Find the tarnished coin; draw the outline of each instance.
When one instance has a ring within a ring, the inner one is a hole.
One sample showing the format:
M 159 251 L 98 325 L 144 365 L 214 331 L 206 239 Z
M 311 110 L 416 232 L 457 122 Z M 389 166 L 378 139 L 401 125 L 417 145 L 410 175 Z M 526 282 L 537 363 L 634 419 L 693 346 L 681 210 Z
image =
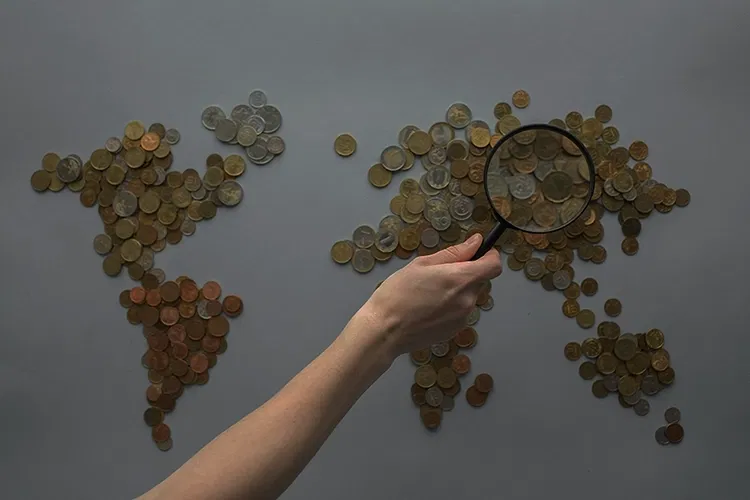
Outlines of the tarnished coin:
M 675 407 L 669 407 L 665 412 L 664 416 L 667 423 L 672 424 L 678 423 L 681 419 L 681 413 L 679 409 Z
M 460 129 L 468 126 L 472 119 L 472 113 L 470 109 L 466 104 L 460 103 L 453 103 L 448 109 L 446 113 L 446 120 L 452 127 Z
M 334 142 L 334 149 L 337 154 L 343 157 L 347 157 L 352 155 L 356 150 L 356 140 L 351 134 L 346 133 L 338 136 L 337 137 Z
M 425 397 L 425 401 L 428 405 L 436 408 L 441 406 L 444 397 L 443 393 L 438 386 L 434 385 L 426 390 Z
M 588 309 L 582 309 L 576 316 L 576 321 L 578 325 L 582 328 L 587 329 L 592 327 L 595 323 L 595 317 L 594 312 Z
M 663 426 L 658 428 L 655 432 L 655 440 L 661 445 L 666 445 L 670 444 L 670 440 L 667 438 L 666 433 L 666 426 Z
M 595 279 L 591 278 L 585 278 L 581 283 L 581 291 L 584 295 L 588 296 L 592 296 L 596 294 L 598 290 L 598 283 Z
M 466 394 L 466 399 L 470 406 L 475 407 L 479 407 L 483 406 L 486 402 L 488 398 L 488 394 L 483 392 L 479 391 L 475 385 L 473 385 L 467 389 Z
M 355 245 L 359 248 L 365 249 L 372 247 L 375 242 L 375 238 L 376 234 L 375 230 L 369 226 L 363 225 L 356 228 L 353 233 L 352 240 Z
M 430 365 L 419 366 L 415 372 L 415 383 L 420 387 L 427 389 L 433 386 L 437 383 L 437 373 L 434 368 Z
M 373 269 L 375 264 L 375 260 L 372 253 L 369 249 L 357 248 L 354 252 L 351 262 L 353 269 L 359 273 L 368 273 Z
M 71 183 L 77 180 L 81 174 L 82 167 L 82 163 L 72 156 L 69 156 L 61 159 L 56 166 L 56 175 L 59 180 L 65 183 Z
M 604 305 L 604 309 L 606 314 L 611 317 L 615 317 L 619 316 L 622 310 L 622 306 L 620 301 L 616 298 L 612 298 L 607 300 Z
M 430 126 L 429 133 L 434 146 L 443 147 L 447 146 L 449 142 L 453 140 L 455 136 L 454 130 L 451 125 L 445 122 L 438 122 Z
M 597 373 L 597 369 L 595 364 L 591 362 L 587 361 L 579 365 L 579 376 L 585 380 L 590 380 L 594 378 Z
M 234 121 L 230 119 L 224 118 L 220 118 L 217 122 L 215 128 L 215 134 L 217 139 L 223 142 L 228 143 L 235 139 L 237 132 L 238 128 L 238 124 Z
M 565 346 L 564 353 L 566 359 L 572 361 L 576 361 L 581 358 L 582 352 L 581 345 L 576 342 L 570 342 Z
M 595 397 L 600 398 L 604 398 L 608 396 L 610 391 L 608 391 L 603 380 L 596 380 L 592 385 L 592 392 Z
M 243 190 L 241 185 L 237 182 L 233 180 L 224 180 L 219 186 L 216 191 L 218 195 L 218 198 L 223 205 L 228 206 L 236 206 L 243 200 Z
M 380 159 L 384 168 L 391 172 L 400 170 L 406 164 L 406 155 L 404 150 L 399 146 L 389 146 L 382 151 Z
M 331 252 L 331 256 L 334 261 L 339 264 L 346 264 L 352 259 L 354 252 L 355 247 L 353 243 L 347 240 L 343 240 L 335 243 L 332 247 Z
M 595 359 L 601 354 L 602 350 L 601 344 L 598 339 L 594 338 L 587 338 L 581 345 L 581 351 L 583 355 L 590 359 Z
M 683 440 L 684 436 L 684 430 L 682 426 L 678 423 L 672 423 L 666 426 L 665 435 L 671 444 L 675 444 L 679 443 Z
M 650 405 L 646 399 L 640 399 L 633 407 L 635 413 L 639 416 L 646 416 L 650 411 Z
M 217 106 L 207 106 L 203 111 L 201 117 L 201 121 L 204 127 L 210 130 L 216 130 L 219 120 L 225 119 L 226 116 L 223 110 Z
M 265 120 L 265 127 L 264 131 L 268 133 L 274 133 L 281 127 L 282 121 L 282 116 L 279 110 L 275 106 L 266 104 L 257 111 L 257 115 Z
M 374 239 L 374 245 L 377 250 L 384 253 L 392 253 L 398 245 L 399 241 L 399 236 L 396 230 L 388 228 L 379 228 Z
M 530 101 L 530 97 L 528 93 L 524 90 L 518 90 L 513 93 L 512 98 L 513 105 L 521 109 L 528 107 Z

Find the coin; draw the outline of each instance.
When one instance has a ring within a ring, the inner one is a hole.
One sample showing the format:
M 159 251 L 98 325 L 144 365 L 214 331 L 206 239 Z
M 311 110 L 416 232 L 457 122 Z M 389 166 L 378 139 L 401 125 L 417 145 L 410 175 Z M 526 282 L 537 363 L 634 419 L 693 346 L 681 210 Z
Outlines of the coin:
M 582 309 L 576 316 L 576 321 L 578 325 L 582 328 L 587 329 L 592 327 L 595 323 L 595 316 L 592 310 L 586 309 Z
M 407 141 L 407 146 L 411 152 L 417 155 L 425 155 L 433 145 L 431 136 L 426 132 L 419 130 L 417 130 L 411 133 Z
M 640 399 L 633 407 L 635 413 L 639 416 L 646 416 L 650 411 L 650 405 L 646 399 Z
M 607 300 L 604 305 L 604 309 L 606 314 L 611 317 L 615 317 L 619 316 L 622 310 L 622 306 L 620 301 L 616 298 L 612 298 Z
M 382 164 L 386 170 L 391 171 L 391 172 L 400 170 L 406 164 L 406 155 L 404 150 L 398 146 L 389 146 L 382 151 L 380 159 Z
M 599 105 L 595 110 L 595 119 L 602 123 L 607 123 L 612 119 L 613 113 L 611 108 L 607 105 Z
M 472 113 L 470 109 L 466 104 L 460 103 L 453 103 L 448 109 L 446 113 L 446 120 L 452 127 L 460 129 L 465 127 L 472 121 Z
M 595 279 L 591 278 L 585 278 L 581 283 L 581 291 L 584 295 L 588 296 L 592 296 L 596 294 L 598 290 L 598 283 Z
M 479 407 L 483 406 L 487 402 L 488 394 L 479 391 L 476 386 L 472 386 L 467 389 L 466 394 L 466 399 L 470 406 L 475 407 Z
M 377 163 L 370 168 L 368 172 L 368 180 L 373 187 L 382 188 L 388 185 L 391 181 L 392 177 L 392 173 L 386 169 L 381 163 Z
M 657 429 L 655 433 L 655 440 L 661 445 L 666 445 L 670 444 L 670 441 L 666 435 L 666 426 L 662 426 Z
M 223 110 L 217 106 L 207 106 L 203 111 L 201 117 L 201 121 L 203 126 L 209 130 L 216 130 L 219 120 L 226 118 L 226 116 Z
M 658 329 L 651 329 L 646 333 L 645 338 L 647 344 L 649 348 L 656 350 L 661 349 L 664 345 L 664 335 L 662 331 Z
M 351 261 L 352 265 L 355 270 L 360 273 L 368 273 L 373 269 L 375 264 L 375 260 L 371 252 L 367 249 L 357 248 L 354 252 Z
M 530 97 L 528 93 L 524 90 L 518 90 L 512 94 L 512 99 L 513 105 L 521 109 L 528 107 L 530 101 Z
M 581 345 L 576 342 L 570 342 L 565 346 L 564 353 L 567 360 L 573 361 L 577 361 L 581 356 L 582 352 Z
M 596 380 L 592 385 L 592 392 L 595 397 L 600 398 L 604 398 L 608 396 L 610 391 L 608 391 L 603 380 Z
M 666 426 L 664 433 L 666 437 L 670 443 L 675 444 L 679 443 L 683 440 L 684 436 L 684 430 L 682 426 L 678 423 L 671 423 Z
M 427 389 L 433 386 L 437 383 L 437 373 L 432 366 L 429 365 L 419 366 L 415 372 L 415 383 L 420 387 Z
M 354 253 L 354 246 L 352 242 L 344 240 L 335 243 L 331 250 L 331 256 L 334 261 L 339 264 L 345 264 L 349 262 L 352 258 Z
M 665 411 L 664 415 L 665 419 L 668 424 L 674 424 L 678 423 L 681 419 L 681 413 L 679 409 L 675 407 L 670 407 Z
M 338 136 L 337 137 L 334 142 L 334 149 L 337 154 L 343 157 L 347 157 L 352 155 L 356 150 L 356 139 L 351 135 L 346 133 Z
M 597 373 L 597 369 L 595 364 L 588 361 L 586 361 L 579 366 L 579 375 L 585 380 L 590 380 L 594 378 Z

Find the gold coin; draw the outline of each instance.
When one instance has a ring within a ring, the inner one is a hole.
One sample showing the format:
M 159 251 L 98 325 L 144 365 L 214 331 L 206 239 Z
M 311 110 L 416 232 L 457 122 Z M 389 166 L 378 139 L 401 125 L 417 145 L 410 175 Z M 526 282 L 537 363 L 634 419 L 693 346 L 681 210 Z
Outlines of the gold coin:
M 582 309 L 576 316 L 576 321 L 578 325 L 582 328 L 587 329 L 592 327 L 595 323 L 595 315 L 592 310 L 586 309 Z
M 616 144 L 619 140 L 620 135 L 618 129 L 612 126 L 610 126 L 603 129 L 601 136 L 602 141 L 606 144 L 611 145 Z
M 437 374 L 434 368 L 430 365 L 419 366 L 415 372 L 415 383 L 420 387 L 427 389 L 433 386 L 437 383 Z
M 57 165 L 60 161 L 60 157 L 56 153 L 50 152 L 44 155 L 42 159 L 42 169 L 50 173 L 55 173 L 56 171 Z
M 103 269 L 106 274 L 111 277 L 117 276 L 121 271 L 122 265 L 120 260 L 120 256 L 112 253 L 103 259 Z
M 334 261 L 339 264 L 345 264 L 349 262 L 352 258 L 354 253 L 354 248 L 353 243 L 347 240 L 342 240 L 335 243 L 334 244 L 331 249 L 331 256 Z
M 128 123 L 125 128 L 125 137 L 133 141 L 137 141 L 141 139 L 145 132 L 144 124 L 136 120 Z
M 471 143 L 477 147 L 483 148 L 489 145 L 490 139 L 490 131 L 483 127 L 476 127 L 471 130 Z
M 586 361 L 579 366 L 579 375 L 585 380 L 590 380 L 594 378 L 597 373 L 597 369 L 595 364 L 589 361 Z
M 640 375 L 644 373 L 650 366 L 650 358 L 646 353 L 642 352 L 637 352 L 634 357 L 627 361 L 626 365 L 630 373 L 634 375 Z
M 415 227 L 408 227 L 401 230 L 399 234 L 399 245 L 404 249 L 408 251 L 412 251 L 416 249 L 419 245 L 421 240 L 420 236 Z
M 223 170 L 226 175 L 233 177 L 238 177 L 242 175 L 245 171 L 246 167 L 246 162 L 241 156 L 234 154 L 228 156 L 223 162 Z M 209 169 L 214 166 L 222 168 L 222 165 L 209 165 L 208 167 Z
M 565 118 L 565 122 L 568 128 L 572 129 L 576 129 L 580 128 L 583 122 L 583 117 L 580 112 L 573 111 L 568 113 Z
M 651 361 L 651 365 L 656 372 L 661 372 L 666 370 L 670 365 L 670 357 L 668 352 L 664 349 L 660 349 L 652 353 Z
M 658 329 L 650 329 L 645 335 L 646 344 L 647 344 L 649 348 L 656 350 L 661 349 L 664 345 L 665 338 L 663 332 Z
M 530 97 L 528 93 L 524 90 L 518 90 L 512 94 L 512 99 L 513 105 L 521 109 L 528 107 L 530 101 Z
M 596 380 L 592 385 L 592 394 L 596 397 L 600 399 L 605 398 L 609 395 L 609 392 L 605 385 L 603 380 Z
M 421 130 L 416 130 L 411 134 L 407 140 L 407 147 L 416 155 L 424 155 L 429 151 L 433 144 L 432 139 L 428 133 Z
M 512 108 L 508 103 L 504 102 L 500 102 L 495 105 L 493 112 L 494 115 L 497 120 L 501 120 L 504 115 L 512 114 Z
M 378 188 L 382 188 L 386 186 L 391 182 L 392 176 L 392 172 L 388 171 L 382 164 L 378 163 L 370 168 L 368 172 L 368 179 L 371 185 Z
M 42 192 L 48 189 L 52 181 L 52 175 L 47 171 L 42 169 L 34 172 L 31 177 L 31 184 L 33 189 L 38 192 Z
M 573 318 L 578 315 L 580 311 L 580 307 L 576 299 L 569 299 L 564 302 L 562 306 L 562 310 L 565 316 L 569 318 Z
M 621 377 L 618 381 L 618 391 L 621 395 L 626 397 L 634 395 L 637 392 L 638 388 L 635 378 L 629 375 L 626 375 Z
M 615 356 L 608 352 L 604 352 L 597 358 L 596 365 L 598 370 L 601 374 L 606 375 L 613 374 L 617 367 L 618 361 Z
M 598 339 L 594 338 L 586 338 L 580 347 L 584 356 L 590 359 L 594 359 L 598 357 L 601 353 L 602 349 L 601 345 Z
M 685 189 L 676 189 L 676 195 L 675 204 L 679 207 L 686 207 L 690 202 L 691 197 L 689 191 Z
M 604 305 L 604 309 L 606 314 L 611 317 L 615 317 L 619 316 L 622 310 L 622 306 L 620 301 L 616 298 L 612 298 L 607 300 Z
M 337 154 L 343 157 L 347 157 L 352 155 L 356 150 L 357 144 L 355 138 L 351 135 L 347 133 L 338 136 L 335 140 L 334 145 L 334 149 Z
M 497 122 L 496 131 L 504 135 L 508 135 L 512 131 L 521 126 L 521 122 L 518 118 L 511 114 L 504 116 Z
M 638 349 L 637 342 L 633 337 L 627 336 L 630 334 L 624 334 L 623 336 L 619 337 L 615 343 L 614 350 L 614 354 L 620 359 L 626 362 L 634 357 Z
M 597 120 L 602 123 L 607 123 L 612 119 L 613 113 L 612 109 L 607 105 L 602 104 L 598 106 L 595 111 L 594 115 Z
M 638 252 L 639 248 L 639 243 L 637 239 L 633 237 L 626 237 L 623 241 L 621 246 L 622 251 L 627 255 L 632 256 Z
M 582 352 L 581 346 L 576 342 L 570 342 L 565 346 L 564 353 L 566 359 L 572 361 L 576 361 L 581 358 Z
M 646 159 L 649 152 L 648 147 L 646 143 L 642 141 L 634 141 L 630 146 L 628 150 L 630 155 L 634 160 L 638 161 L 642 161 Z

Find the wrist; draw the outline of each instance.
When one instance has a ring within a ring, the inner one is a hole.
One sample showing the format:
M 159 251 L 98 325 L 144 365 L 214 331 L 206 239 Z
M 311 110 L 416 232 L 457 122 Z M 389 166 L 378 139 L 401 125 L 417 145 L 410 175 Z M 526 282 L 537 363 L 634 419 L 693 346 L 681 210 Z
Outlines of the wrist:
M 367 358 L 374 361 L 387 370 L 396 358 L 401 354 L 395 341 L 397 326 L 396 322 L 379 311 L 368 302 L 354 315 L 342 333 L 342 337 L 357 349 L 361 349 Z

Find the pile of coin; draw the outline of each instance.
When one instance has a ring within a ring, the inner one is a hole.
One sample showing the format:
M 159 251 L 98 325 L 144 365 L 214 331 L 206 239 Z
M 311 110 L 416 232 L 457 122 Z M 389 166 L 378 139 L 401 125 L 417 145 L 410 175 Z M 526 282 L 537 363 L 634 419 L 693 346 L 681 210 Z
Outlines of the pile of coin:
M 646 398 L 657 394 L 675 382 L 675 371 L 672 366 L 669 352 L 664 348 L 665 336 L 660 329 L 652 329 L 645 333 L 622 333 L 618 324 L 610 321 L 603 321 L 597 327 L 597 338 L 587 338 L 582 343 L 570 342 L 564 347 L 564 356 L 571 361 L 578 361 L 582 356 L 588 359 L 579 366 L 579 375 L 586 381 L 594 380 L 591 389 L 594 396 L 598 398 L 605 398 L 611 393 L 617 393 L 620 404 L 625 408 L 632 408 L 637 415 L 644 416 L 650 412 L 650 405 Z
M 217 139 L 225 144 L 237 144 L 243 147 L 249 160 L 256 165 L 266 165 L 285 151 L 285 141 L 278 135 L 272 135 L 280 129 L 282 124 L 282 117 L 278 108 L 267 103 L 268 99 L 264 91 L 256 89 L 249 93 L 248 104 L 241 103 L 233 107 L 228 118 L 220 106 L 211 105 L 205 108 L 201 116 L 201 122 L 205 128 L 214 132 Z
M 368 273 L 379 262 L 386 262 L 394 255 L 402 259 L 429 254 L 463 241 L 474 233 L 486 234 L 494 225 L 495 217 L 483 185 L 488 154 L 501 138 L 522 125 L 510 104 L 501 101 L 494 107 L 493 114 L 497 121 L 493 131 L 486 122 L 474 119 L 472 110 L 464 103 L 449 105 L 444 121 L 435 123 L 426 132 L 413 125 L 407 125 L 398 133 L 398 144 L 388 146 L 381 152 L 380 161 L 368 169 L 368 177 L 373 187 L 382 188 L 390 184 L 394 172 L 410 170 L 418 159 L 425 171 L 418 177 L 401 180 L 398 193 L 389 203 L 390 212 L 374 227 L 364 225 L 356 228 L 351 237 L 334 243 L 329 254 L 337 264 L 350 264 L 357 273 Z M 592 157 L 596 169 L 591 202 L 577 219 L 563 229 L 545 234 L 524 233 L 514 230 L 506 230 L 496 245 L 507 257 L 507 268 L 523 272 L 527 279 L 539 282 L 545 290 L 561 292 L 564 297 L 563 312 L 585 330 L 598 324 L 593 310 L 581 308 L 577 300 L 581 294 L 593 296 L 599 287 L 594 279 L 575 281 L 574 258 L 598 264 L 606 262 L 607 250 L 601 243 L 604 237 L 603 217 L 606 212 L 617 213 L 623 236 L 621 248 L 626 255 L 636 255 L 643 221 L 655 211 L 668 214 L 674 206 L 685 207 L 690 203 L 690 193 L 683 189 L 672 189 L 654 179 L 651 166 L 646 162 L 650 148 L 642 141 L 635 141 L 627 147 L 619 146 L 619 131 L 609 123 L 614 115 L 610 106 L 600 105 L 589 119 L 576 111 L 569 112 L 564 119 L 553 119 L 549 123 L 570 132 L 582 142 Z M 531 174 L 541 182 L 551 171 L 539 168 L 539 151 L 509 148 L 512 172 Z M 656 380 L 647 390 L 654 391 L 669 383 L 669 365 L 662 372 L 648 366 L 639 376 L 649 384 Z M 356 149 L 356 141 L 348 134 L 341 134 L 334 143 L 334 149 L 340 156 L 351 156 Z M 626 394 L 635 407 L 639 387 L 631 394 L 633 374 L 626 373 L 627 361 L 615 365 L 626 378 Z M 512 105 L 520 109 L 528 107 L 531 98 L 525 90 L 513 93 Z M 622 307 L 618 299 L 605 304 L 605 313 L 612 317 L 619 315 Z M 605 339 L 603 348 L 613 347 L 620 335 Z M 641 349 L 638 363 L 657 353 Z M 534 194 L 545 196 L 540 184 L 536 184 Z M 626 335 L 622 345 L 630 346 L 631 339 Z M 642 402 L 636 411 L 647 411 Z M 601 394 L 601 384 L 596 384 L 597 392 Z M 588 172 L 577 171 L 582 176 Z
M 67 186 L 69 190 L 80 193 L 80 202 L 87 207 L 97 206 L 105 231 L 94 237 L 93 244 L 95 252 L 104 257 L 103 270 L 109 276 L 118 276 L 124 265 L 132 279 L 140 280 L 146 272 L 153 268 L 155 253 L 163 250 L 167 244 L 177 244 L 186 236 L 194 234 L 197 222 L 214 217 L 221 206 L 236 206 L 243 198 L 242 186 L 234 179 L 245 171 L 245 160 L 236 154 L 223 159 L 218 155 L 210 155 L 203 177 L 194 168 L 180 172 L 170 170 L 173 162 L 171 147 L 179 141 L 180 135 L 176 129 L 166 129 L 161 123 L 154 123 L 147 130 L 140 121 L 132 121 L 127 124 L 122 138 L 111 137 L 105 141 L 104 148 L 93 151 L 85 164 L 79 156 L 72 154 L 62 158 L 55 153 L 46 153 L 42 160 L 42 168 L 31 175 L 31 185 L 37 191 L 59 191 Z
M 203 385 L 209 381 L 209 369 L 216 365 L 218 356 L 226 351 L 229 328 L 227 317 L 236 317 L 243 312 L 243 302 L 237 295 L 228 295 L 222 299 L 222 289 L 216 281 L 209 281 L 199 288 L 191 278 L 182 275 L 173 281 L 166 281 L 162 272 L 148 272 L 143 277 L 142 285 L 121 291 L 119 303 L 127 309 L 127 319 L 133 325 L 143 325 L 143 331 L 148 347 L 141 360 L 143 365 L 148 371 L 149 386 L 146 391 L 146 398 L 150 406 L 144 413 L 143 418 L 147 425 L 152 428 L 152 438 L 160 450 L 167 451 L 172 447 L 171 430 L 164 422 L 165 414 L 174 410 L 177 400 L 183 393 L 185 385 Z
M 679 409 L 675 407 L 671 407 L 666 410 L 664 416 L 668 425 L 658 428 L 655 434 L 655 439 L 660 445 L 676 444 L 680 443 L 684 437 L 684 429 L 681 424 L 681 413 Z

